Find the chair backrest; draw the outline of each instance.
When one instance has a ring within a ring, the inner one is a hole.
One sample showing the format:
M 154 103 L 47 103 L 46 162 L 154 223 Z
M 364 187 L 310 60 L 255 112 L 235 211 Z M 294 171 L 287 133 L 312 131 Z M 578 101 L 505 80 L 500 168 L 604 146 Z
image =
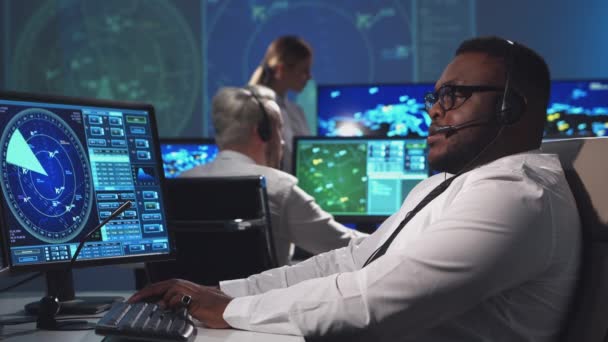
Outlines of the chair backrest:
M 570 313 L 564 326 L 562 341 L 581 341 L 596 342 L 605 341 L 608 330 L 608 152 L 608 138 L 578 138 L 580 139 L 557 140 L 543 142 L 541 149 L 546 153 L 554 153 L 558 155 L 566 174 L 567 179 L 576 200 L 583 228 L 583 248 L 582 265 L 579 283 L 572 304 Z
M 237 177 L 216 177 L 167 179 L 165 184 L 166 194 L 166 211 L 170 233 L 173 235 L 176 248 L 176 261 L 147 263 L 146 268 L 151 282 L 174 278 L 180 278 L 207 285 L 216 285 L 220 280 L 242 278 L 277 266 L 272 236 L 265 178 L 261 176 L 241 176 Z
M 165 180 L 165 187 L 167 191 L 165 207 L 168 221 L 180 226 L 186 226 L 190 223 L 197 224 L 202 222 L 206 224 L 210 221 L 227 222 L 236 219 L 249 220 L 266 219 L 268 215 L 265 178 L 261 176 L 233 176 L 228 177 L 177 178 Z

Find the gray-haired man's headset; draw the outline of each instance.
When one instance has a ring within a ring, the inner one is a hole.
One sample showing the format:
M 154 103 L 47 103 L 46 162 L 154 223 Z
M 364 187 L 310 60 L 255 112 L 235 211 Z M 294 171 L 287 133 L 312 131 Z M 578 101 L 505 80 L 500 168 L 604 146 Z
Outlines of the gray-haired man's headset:
M 262 141 L 267 142 L 271 140 L 272 132 L 272 127 L 270 119 L 268 114 L 264 106 L 260 97 L 254 87 L 246 87 L 251 93 L 253 98 L 257 103 L 260 109 L 262 117 L 257 127 L 258 134 Z
M 494 123 L 501 125 L 511 125 L 517 122 L 521 117 L 526 108 L 526 101 L 522 96 L 512 89 L 510 84 L 512 76 L 514 61 L 514 55 L 515 43 L 509 40 L 505 40 L 509 47 L 509 56 L 505 62 L 506 73 L 506 77 L 503 94 L 496 100 L 497 105 L 493 117 L 488 120 L 483 120 L 475 119 L 456 125 L 437 126 L 433 129 L 432 134 L 436 134 L 440 133 L 447 134 L 451 134 L 461 129 L 472 126 L 476 126 Z

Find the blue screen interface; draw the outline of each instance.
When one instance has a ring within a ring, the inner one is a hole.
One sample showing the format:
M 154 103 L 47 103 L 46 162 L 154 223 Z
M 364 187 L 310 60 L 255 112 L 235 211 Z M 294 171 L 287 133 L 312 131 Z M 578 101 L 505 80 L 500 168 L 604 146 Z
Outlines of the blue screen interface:
M 431 121 L 425 109 L 424 97 L 426 93 L 433 91 L 434 85 L 430 83 L 426 84 L 365 85 L 319 86 L 317 95 L 318 131 L 318 136 L 377 136 L 381 137 L 408 136 L 413 135 L 423 137 L 427 136 Z
M 210 162 L 214 160 L 218 152 L 218 147 L 212 142 L 181 141 L 179 142 L 161 142 L 161 152 L 162 156 L 164 173 L 166 178 L 175 178 L 184 172 L 193 168 Z
M 588 81 L 553 81 L 551 87 L 551 94 L 547 112 L 547 123 L 545 131 L 545 138 L 559 138 L 605 136 L 608 135 L 608 81 Z
M 10 262 L 13 266 L 65 262 L 71 259 L 80 240 L 124 202 L 131 201 L 132 206 L 92 235 L 78 256 L 78 260 L 112 259 L 147 255 L 166 254 L 170 252 L 159 174 L 159 160 L 150 113 L 146 110 L 96 107 L 55 102 L 33 102 L 0 98 L 0 128 L 2 212 Z

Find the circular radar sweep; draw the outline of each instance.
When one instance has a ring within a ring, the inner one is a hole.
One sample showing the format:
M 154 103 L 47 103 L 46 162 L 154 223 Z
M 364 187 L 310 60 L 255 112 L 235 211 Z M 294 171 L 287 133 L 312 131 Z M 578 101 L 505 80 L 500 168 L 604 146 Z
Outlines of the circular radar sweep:
M 177 1 L 135 1 L 113 0 L 93 1 L 65 0 L 60 2 L 54 1 L 40 1 L 39 9 L 31 14 L 21 29 L 16 32 L 14 58 L 10 69 L 15 81 L 15 90 L 25 90 L 29 92 L 52 93 L 58 92 L 71 96 L 150 102 L 154 104 L 160 136 L 178 136 L 191 129 L 193 117 L 200 99 L 201 74 L 200 44 L 185 17 L 176 6 Z
M 63 243 L 72 239 L 81 232 L 87 221 L 91 211 L 93 197 L 90 168 L 83 146 L 73 130 L 59 116 L 45 109 L 31 108 L 22 111 L 15 115 L 6 126 L 0 140 L 2 160 L 2 176 L 1 187 L 10 208 L 18 222 L 37 239 L 50 243 Z

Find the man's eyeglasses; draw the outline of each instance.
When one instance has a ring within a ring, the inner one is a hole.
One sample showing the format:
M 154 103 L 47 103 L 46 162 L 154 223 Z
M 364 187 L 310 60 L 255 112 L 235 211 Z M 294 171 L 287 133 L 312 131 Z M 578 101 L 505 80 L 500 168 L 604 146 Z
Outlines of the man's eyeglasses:
M 434 104 L 438 101 L 441 108 L 444 112 L 454 109 L 460 106 L 476 92 L 499 91 L 504 91 L 503 87 L 476 85 L 444 85 L 434 92 L 427 93 L 424 98 L 427 112 L 431 109 Z

